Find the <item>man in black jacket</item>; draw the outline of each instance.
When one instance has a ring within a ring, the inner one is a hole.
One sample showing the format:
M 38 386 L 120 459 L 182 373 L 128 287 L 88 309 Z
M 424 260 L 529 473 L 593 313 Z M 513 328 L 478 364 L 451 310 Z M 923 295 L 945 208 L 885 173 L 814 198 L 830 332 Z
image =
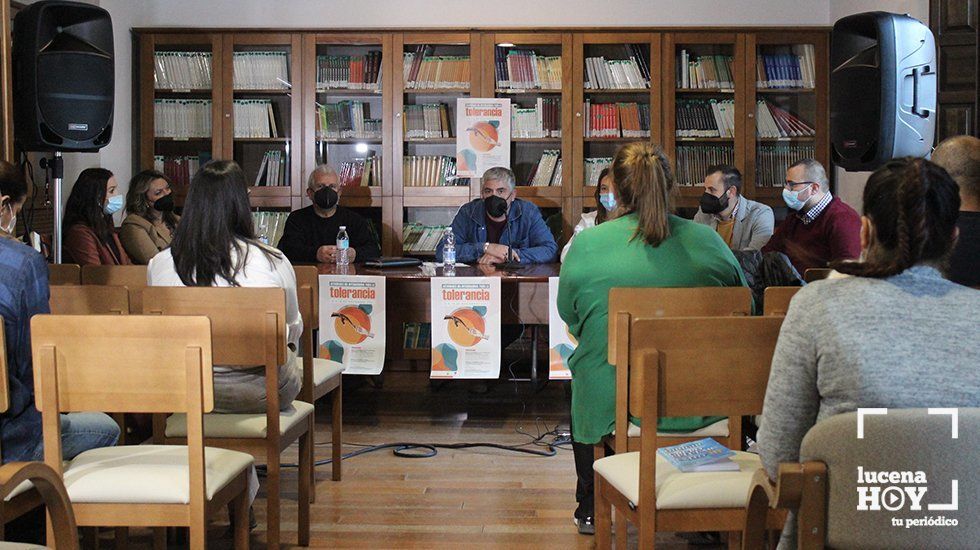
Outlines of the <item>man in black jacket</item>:
M 323 164 L 316 167 L 309 176 L 307 195 L 314 204 L 293 212 L 288 216 L 278 247 L 292 263 L 332 263 L 336 261 L 336 241 L 341 226 L 346 227 L 349 239 L 349 258 L 352 263 L 371 260 L 380 256 L 380 247 L 367 221 L 352 210 L 339 206 L 342 188 L 338 174 L 328 165 Z

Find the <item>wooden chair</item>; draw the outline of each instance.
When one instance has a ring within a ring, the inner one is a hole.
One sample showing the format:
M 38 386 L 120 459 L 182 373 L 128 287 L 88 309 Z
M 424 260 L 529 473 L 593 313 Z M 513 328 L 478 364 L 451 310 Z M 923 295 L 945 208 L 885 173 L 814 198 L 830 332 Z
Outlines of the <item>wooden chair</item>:
M 629 356 L 632 374 L 641 371 L 643 376 L 630 376 L 629 411 L 653 422 L 663 417 L 705 415 L 742 416 L 759 414 L 762 409 L 772 356 L 782 319 L 777 317 L 693 317 L 633 320 L 629 327 L 632 339 Z M 664 440 L 650 430 L 643 430 L 639 452 L 621 453 L 595 461 L 596 506 L 595 511 L 597 548 L 611 548 L 611 505 L 639 527 L 639 548 L 654 548 L 655 531 L 729 531 L 729 545 L 735 547 L 744 524 L 746 500 L 752 476 L 761 465 L 758 455 L 738 451 L 732 459 L 741 466 L 738 472 L 680 473 L 657 453 L 657 445 Z M 617 542 L 625 538 L 626 524 L 617 525 Z M 780 526 L 774 513 L 773 525 Z
M 980 466 L 980 456 L 977 452 L 980 429 L 980 408 L 958 408 L 956 418 L 944 413 L 930 414 L 928 409 L 887 409 L 887 414 L 864 415 L 862 439 L 855 438 L 858 416 L 853 412 L 836 415 L 819 422 L 811 428 L 802 441 L 799 463 L 780 463 L 776 482 L 772 482 L 764 470 L 757 470 L 750 492 L 743 549 L 765 548 L 766 517 L 774 509 L 796 511 L 798 545 L 799 549 L 846 548 L 975 548 L 980 540 L 980 524 L 976 520 L 976 511 L 980 506 L 980 491 L 964 488 L 964 479 L 971 484 Z M 921 503 L 922 512 L 909 511 L 904 498 L 899 511 L 859 509 L 858 486 L 874 487 L 884 491 L 891 485 L 903 488 L 903 484 L 878 484 L 857 481 L 858 466 L 869 472 L 889 472 L 920 471 L 928 474 L 926 482 L 913 484 L 927 489 Z M 957 520 L 959 525 L 928 528 L 904 525 L 904 519 L 920 519 L 935 515 Z M 929 504 L 946 504 L 957 501 L 957 510 L 928 513 Z M 957 497 L 952 496 L 954 478 L 959 484 Z M 893 527 L 892 518 L 897 517 L 902 524 Z M 953 439 L 953 425 L 958 429 L 957 439 Z
M 822 280 L 827 278 L 834 269 L 828 268 L 807 268 L 803 274 L 805 283 L 810 283 L 818 280 Z
M 52 314 L 63 315 L 101 315 L 112 314 L 121 315 L 130 313 L 129 292 L 126 287 L 112 286 L 58 286 L 50 288 L 50 306 Z
M 50 286 L 65 285 L 80 285 L 81 281 L 80 266 L 76 264 L 48 264 L 49 273 L 48 276 Z
M 640 318 L 715 316 L 747 316 L 752 314 L 752 301 L 751 290 L 746 287 L 705 287 L 701 288 L 615 288 L 610 290 L 609 305 L 609 334 L 608 361 L 616 367 L 616 380 L 617 410 L 613 449 L 618 453 L 639 450 L 641 427 L 629 422 L 628 403 L 630 389 L 629 374 L 629 352 L 632 340 L 629 328 L 631 320 Z M 730 418 L 692 433 L 657 433 L 662 439 L 660 446 L 677 444 L 706 437 L 713 437 L 730 448 L 741 448 L 741 418 Z M 605 457 L 605 442 L 596 445 L 596 459 Z
M 31 323 L 36 403 L 42 413 L 45 463 L 62 476 L 79 526 L 155 527 L 189 526 L 191 548 L 205 548 L 206 520 L 230 504 L 234 508 L 235 548 L 248 546 L 248 508 L 247 473 L 254 460 L 245 453 L 203 447 L 203 413 L 214 409 L 212 376 L 210 321 L 205 317 L 36 315 Z M 153 413 L 183 412 L 190 418 L 188 446 L 141 445 L 108 447 L 86 451 L 63 466 L 60 413 L 93 410 Z M 154 334 L 165 334 L 167 338 L 156 338 Z
M 79 546 L 75 517 L 63 481 L 58 472 L 42 462 L 12 462 L 0 466 L 0 500 L 6 503 L 8 499 L 16 499 L 18 495 L 32 495 L 39 499 L 39 504 L 45 505 L 52 520 L 53 534 L 53 546 L 58 549 L 77 550 Z M 8 509 L 5 505 L 0 511 L 0 539 L 4 538 L 2 530 L 2 523 L 16 518 L 7 515 Z M 0 548 L 6 543 L 0 542 Z
M 287 362 L 284 290 L 277 288 L 147 287 L 142 294 L 145 313 L 168 315 L 207 315 L 211 321 L 213 344 L 213 362 L 218 365 L 259 366 L 265 369 L 267 408 L 265 413 L 249 414 L 209 414 L 204 417 L 205 443 L 210 446 L 240 450 L 266 461 L 268 548 L 276 548 L 280 543 L 280 454 L 295 441 L 299 442 L 298 536 L 299 544 L 305 546 L 309 540 L 310 489 L 312 484 L 313 405 L 297 400 L 280 412 L 278 366 Z M 154 438 L 166 443 L 185 442 L 187 434 L 185 419 L 182 415 L 173 415 L 164 421 L 161 417 L 154 418 Z
M 787 312 L 791 300 L 802 287 L 766 287 L 763 300 L 764 315 L 769 316 L 785 316 Z
M 332 447 L 331 463 L 333 481 L 340 481 L 342 476 L 342 378 L 343 364 L 315 357 L 318 345 L 314 338 L 314 332 L 319 326 L 319 274 L 316 266 L 294 266 L 297 280 L 297 289 L 300 312 L 304 322 L 304 328 L 301 342 L 303 365 L 303 388 L 300 394 L 300 399 L 314 405 L 318 399 L 329 394 L 331 399 Z M 315 487 L 311 494 L 315 502 Z
M 134 314 L 142 314 L 142 291 L 147 285 L 147 266 L 139 265 L 121 265 L 103 266 L 84 266 L 81 270 L 81 280 L 83 285 L 120 286 L 124 286 L 128 288 L 130 295 L 130 312 Z

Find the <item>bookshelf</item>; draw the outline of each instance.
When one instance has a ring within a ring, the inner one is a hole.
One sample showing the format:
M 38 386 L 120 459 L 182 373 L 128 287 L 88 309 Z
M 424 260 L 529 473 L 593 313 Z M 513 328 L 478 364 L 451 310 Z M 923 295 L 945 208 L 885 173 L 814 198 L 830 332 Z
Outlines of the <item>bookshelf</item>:
M 474 29 L 390 30 L 134 29 L 138 78 L 134 80 L 136 169 L 149 168 L 168 158 L 165 168 L 189 178 L 202 158 L 235 158 L 253 184 L 267 151 L 278 151 L 283 185 L 253 187 L 250 199 L 256 209 L 284 212 L 311 204 L 305 194 L 307 175 L 320 162 L 329 162 L 351 181 L 343 190 L 343 203 L 373 221 L 385 255 L 402 255 L 405 224 L 447 225 L 460 205 L 479 196 L 479 180 L 463 180 L 460 185 L 421 185 L 424 175 L 441 183 L 455 154 L 455 100 L 464 96 L 508 98 L 522 110 L 525 131 L 511 138 L 511 158 L 518 181 L 518 196 L 539 206 L 567 240 L 582 211 L 595 208 L 594 188 L 587 179 L 626 142 L 643 139 L 662 145 L 672 161 L 688 160 L 690 151 L 714 151 L 744 172 L 746 197 L 781 206 L 779 186 L 790 149 L 808 147 L 823 164 L 829 165 L 829 28 L 678 28 L 487 30 Z M 767 60 L 801 51 L 808 45 L 814 65 L 812 83 L 784 82 L 778 87 L 760 87 L 756 81 Z M 155 85 L 156 56 L 196 55 L 211 61 L 210 81 Z M 272 106 L 277 134 L 235 137 L 236 101 Z M 177 134 L 158 127 L 157 114 L 173 102 L 184 102 L 210 127 L 210 135 Z M 712 116 L 720 104 L 732 132 L 678 134 L 678 107 L 707 108 Z M 730 82 L 716 83 L 678 80 L 681 62 L 716 63 L 714 55 L 730 59 Z M 287 85 L 271 78 L 240 86 L 235 84 L 237 59 L 241 81 L 243 59 L 250 56 L 280 67 L 284 56 Z M 813 135 L 782 135 L 758 120 L 760 101 L 809 125 Z M 545 152 L 561 159 L 560 185 L 526 185 Z M 406 74 L 405 54 L 429 57 L 429 67 L 460 70 L 458 79 L 428 78 L 420 66 Z M 697 207 L 701 181 L 696 173 L 677 194 L 678 207 Z M 442 112 L 437 115 L 439 134 L 425 132 L 425 105 L 444 105 L 448 133 L 442 135 Z M 546 133 L 531 110 L 555 105 Z M 518 78 L 498 78 L 498 63 L 514 52 L 510 63 Z M 611 110 L 616 129 L 595 124 Z M 409 135 L 407 112 L 415 123 L 421 111 L 423 124 Z M 533 58 L 540 82 L 526 72 Z M 368 157 L 375 165 L 366 180 L 363 176 Z M 553 74 L 560 66 L 561 79 L 548 78 L 549 62 Z M 187 191 L 177 185 L 178 202 Z

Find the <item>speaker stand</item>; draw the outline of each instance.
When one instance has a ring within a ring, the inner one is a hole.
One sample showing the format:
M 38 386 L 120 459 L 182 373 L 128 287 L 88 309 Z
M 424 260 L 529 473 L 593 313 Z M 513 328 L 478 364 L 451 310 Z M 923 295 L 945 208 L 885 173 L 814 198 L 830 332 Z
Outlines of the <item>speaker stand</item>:
M 62 187 L 64 175 L 64 163 L 61 151 L 55 151 L 53 159 L 42 158 L 40 162 L 41 169 L 51 170 L 54 184 L 53 215 L 53 230 L 52 241 L 54 264 L 62 264 Z

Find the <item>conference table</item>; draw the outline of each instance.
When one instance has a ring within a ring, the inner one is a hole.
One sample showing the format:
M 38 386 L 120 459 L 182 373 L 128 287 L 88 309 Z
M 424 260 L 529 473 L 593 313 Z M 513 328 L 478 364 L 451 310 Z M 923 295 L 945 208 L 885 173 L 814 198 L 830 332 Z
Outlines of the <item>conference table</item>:
M 548 323 L 549 308 L 548 299 L 549 290 L 548 285 L 549 278 L 559 276 L 560 264 L 548 264 L 532 265 L 516 270 L 500 270 L 492 266 L 479 265 L 471 266 L 456 266 L 452 275 L 446 274 L 441 266 L 433 268 L 424 266 L 410 267 L 374 268 L 358 264 L 339 267 L 333 264 L 318 264 L 319 274 L 334 274 L 382 276 L 386 278 L 387 356 L 393 359 L 421 359 L 423 355 L 411 356 L 403 351 L 402 330 L 403 324 L 412 322 L 427 323 L 431 321 L 430 282 L 431 277 L 496 277 L 501 279 L 501 322 L 505 324 L 539 325 Z M 532 346 L 532 380 L 537 377 L 537 346 Z M 428 351 L 423 351 L 424 357 L 428 358 Z M 536 329 L 531 336 L 536 340 Z

